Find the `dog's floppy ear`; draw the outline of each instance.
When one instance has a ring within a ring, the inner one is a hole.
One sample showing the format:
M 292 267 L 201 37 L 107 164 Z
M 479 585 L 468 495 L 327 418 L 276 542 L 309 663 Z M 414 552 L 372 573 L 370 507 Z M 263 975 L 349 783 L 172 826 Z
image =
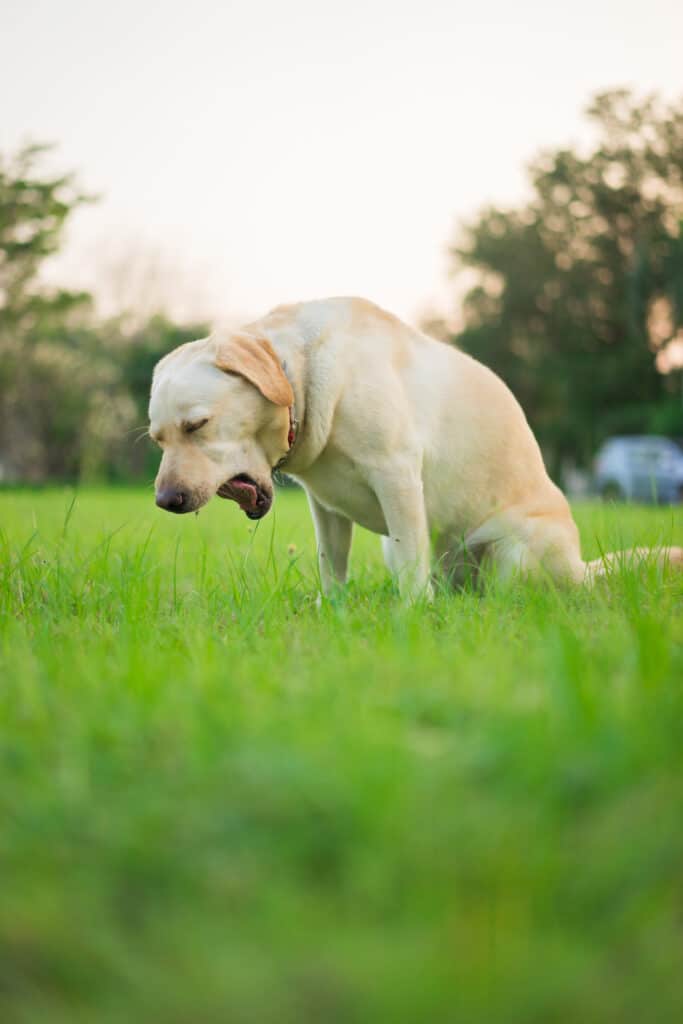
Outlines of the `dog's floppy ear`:
M 293 405 L 294 399 L 292 388 L 280 362 L 269 341 L 265 338 L 257 338 L 248 334 L 236 333 L 222 340 L 217 344 L 215 365 L 221 370 L 242 376 L 256 387 L 264 397 L 278 406 L 289 407 Z

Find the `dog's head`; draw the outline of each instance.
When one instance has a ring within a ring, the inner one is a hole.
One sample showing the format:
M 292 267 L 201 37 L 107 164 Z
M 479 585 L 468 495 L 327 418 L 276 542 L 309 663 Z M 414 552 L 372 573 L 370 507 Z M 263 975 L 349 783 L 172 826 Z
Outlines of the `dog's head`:
M 250 518 L 259 519 L 267 513 L 273 501 L 272 469 L 288 451 L 289 411 L 294 401 L 292 389 L 278 358 L 267 339 L 244 332 L 186 343 L 162 359 L 155 368 L 149 406 L 150 436 L 164 451 L 155 483 L 157 506 L 175 513 L 195 512 L 215 494 L 235 500 Z

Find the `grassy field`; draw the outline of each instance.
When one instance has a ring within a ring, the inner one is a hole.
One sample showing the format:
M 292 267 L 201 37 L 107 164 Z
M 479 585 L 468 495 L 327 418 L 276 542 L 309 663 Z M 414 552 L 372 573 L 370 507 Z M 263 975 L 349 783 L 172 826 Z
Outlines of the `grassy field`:
M 1 648 L 0 733 L 0 1015 L 1 1023 L 294 1024 L 349 1022 L 502 1022 L 646 1024 L 683 1020 L 683 582 L 650 567 L 622 570 L 592 593 L 519 585 L 487 595 L 439 594 L 430 607 L 404 608 L 382 572 L 378 539 L 359 532 L 354 545 L 354 579 L 345 597 L 317 609 L 313 537 L 304 500 L 297 492 L 281 494 L 270 517 L 253 527 L 232 504 L 215 502 L 197 517 L 171 517 L 155 510 L 149 492 L 61 491 L 0 493 Z M 587 556 L 634 543 L 683 542 L 682 511 L 586 506 L 577 509 Z

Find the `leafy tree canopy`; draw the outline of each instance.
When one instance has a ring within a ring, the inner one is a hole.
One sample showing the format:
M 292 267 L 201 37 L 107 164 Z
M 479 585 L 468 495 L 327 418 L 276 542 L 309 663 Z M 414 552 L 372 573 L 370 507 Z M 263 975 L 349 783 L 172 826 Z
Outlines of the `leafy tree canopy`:
M 0 480 L 30 480 L 108 478 L 153 475 L 151 452 L 143 444 L 133 444 L 135 429 L 146 424 L 146 405 L 152 368 L 157 359 L 178 344 L 208 332 L 206 326 L 179 326 L 160 313 L 131 334 L 125 327 L 126 316 L 103 323 L 97 320 L 89 293 L 46 288 L 40 273 L 45 260 L 61 248 L 65 226 L 73 212 L 89 198 L 81 192 L 73 175 L 48 175 L 43 170 L 47 146 L 30 146 L 9 159 L 0 158 Z
M 38 274 L 44 260 L 59 250 L 66 221 L 77 207 L 90 199 L 79 190 L 73 175 L 47 176 L 38 170 L 49 146 L 32 145 L 24 148 L 11 159 L 0 158 L 0 333 L 39 327 L 46 329 L 54 320 L 61 321 L 73 308 L 89 301 L 88 294 L 63 290 L 48 291 L 38 282 Z
M 462 229 L 452 253 L 456 271 L 474 271 L 475 283 L 464 297 L 464 329 L 454 340 L 496 370 L 516 393 L 555 464 L 564 455 L 586 460 L 605 435 L 630 431 L 683 432 L 683 418 L 673 382 L 656 371 L 655 355 L 675 334 L 683 322 L 683 105 L 666 105 L 655 96 L 640 100 L 624 89 L 596 95 L 587 112 L 593 127 L 593 144 L 585 154 L 567 148 L 543 152 L 530 164 L 531 199 L 518 209 L 488 208 Z

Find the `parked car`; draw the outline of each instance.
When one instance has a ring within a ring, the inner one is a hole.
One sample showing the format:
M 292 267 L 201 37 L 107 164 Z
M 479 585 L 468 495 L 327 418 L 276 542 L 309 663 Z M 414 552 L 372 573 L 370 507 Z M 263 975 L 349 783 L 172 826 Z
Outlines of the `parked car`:
M 636 436 L 613 437 L 603 445 L 596 456 L 594 477 L 597 493 L 607 499 L 667 503 L 677 503 L 683 501 L 683 452 L 676 443 L 665 437 L 644 435 Z

